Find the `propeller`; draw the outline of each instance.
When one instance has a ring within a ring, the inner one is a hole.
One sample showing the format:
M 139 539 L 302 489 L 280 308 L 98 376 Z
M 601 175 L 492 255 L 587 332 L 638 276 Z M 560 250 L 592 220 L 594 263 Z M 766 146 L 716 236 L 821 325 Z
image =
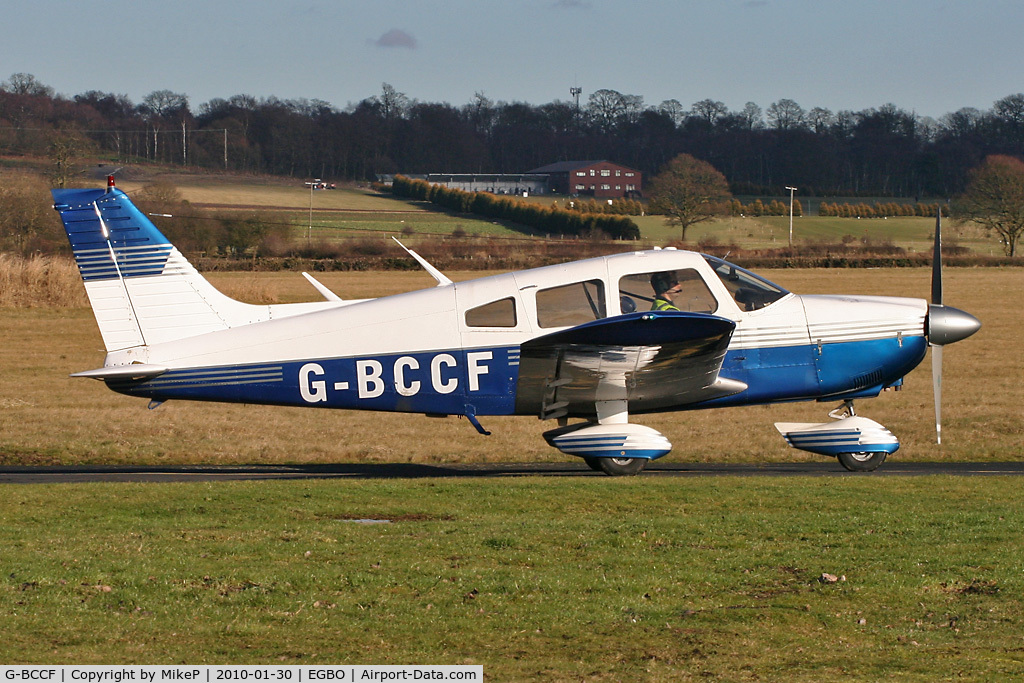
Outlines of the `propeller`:
M 936 443 L 941 445 L 941 401 L 942 379 L 942 347 L 968 337 L 980 329 L 981 323 L 977 318 L 961 310 L 943 305 L 942 269 L 941 264 L 941 207 L 938 208 L 936 219 L 932 267 L 931 300 L 927 324 L 929 344 L 932 348 L 932 372 L 936 434 Z
M 931 300 L 932 304 L 929 308 L 929 341 L 932 337 L 931 318 L 932 312 L 936 306 L 942 306 L 942 278 L 941 255 L 941 206 L 937 206 L 932 265 Z M 936 443 L 941 445 L 941 407 L 942 373 L 942 345 L 932 342 L 932 374 L 936 437 Z

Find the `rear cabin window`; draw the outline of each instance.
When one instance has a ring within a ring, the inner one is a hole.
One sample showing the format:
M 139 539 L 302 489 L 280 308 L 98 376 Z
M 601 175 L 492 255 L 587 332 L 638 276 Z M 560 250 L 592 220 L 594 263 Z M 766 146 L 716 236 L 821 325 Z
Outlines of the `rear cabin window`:
M 538 325 L 543 328 L 574 326 L 607 317 L 604 285 L 601 280 L 589 280 L 568 285 L 539 290 L 536 296 Z
M 622 313 L 659 309 L 664 310 L 676 310 L 703 313 L 714 313 L 718 307 L 718 302 L 697 270 L 690 268 L 671 271 L 646 272 L 624 276 L 619 282 L 620 304 Z
M 465 315 L 466 325 L 470 327 L 496 327 L 507 328 L 516 327 L 517 321 L 515 303 L 514 298 L 507 298 L 476 307 L 467 311 Z

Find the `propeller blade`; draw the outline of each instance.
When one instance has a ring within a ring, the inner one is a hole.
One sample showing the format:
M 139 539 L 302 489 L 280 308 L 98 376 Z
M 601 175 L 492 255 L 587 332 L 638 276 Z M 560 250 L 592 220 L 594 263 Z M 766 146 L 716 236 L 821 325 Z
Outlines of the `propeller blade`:
M 932 357 L 932 371 L 934 402 L 935 421 L 936 433 L 936 443 L 941 445 L 941 404 L 942 382 L 942 353 L 943 347 L 939 345 L 935 345 L 931 347 Z
M 931 291 L 932 306 L 941 306 L 943 301 L 941 255 L 941 206 L 937 206 L 934 240 Z M 942 345 L 932 345 L 932 365 L 933 397 L 935 417 L 936 443 L 941 445 L 941 397 L 942 375 Z
M 932 271 L 931 298 L 931 303 L 941 305 L 943 300 L 942 285 L 941 248 L 941 206 L 937 206 L 937 211 L 934 240 Z

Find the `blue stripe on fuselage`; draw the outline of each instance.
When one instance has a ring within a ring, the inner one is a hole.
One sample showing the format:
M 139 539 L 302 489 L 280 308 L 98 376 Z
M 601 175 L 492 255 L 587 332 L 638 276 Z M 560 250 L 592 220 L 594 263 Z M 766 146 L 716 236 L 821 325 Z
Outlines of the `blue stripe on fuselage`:
M 318 359 L 279 363 L 172 370 L 146 381 L 107 381 L 109 388 L 122 393 L 160 400 L 174 399 L 426 413 L 493 415 L 511 414 L 514 410 L 519 354 L 519 347 L 486 349 L 449 350 L 357 358 Z

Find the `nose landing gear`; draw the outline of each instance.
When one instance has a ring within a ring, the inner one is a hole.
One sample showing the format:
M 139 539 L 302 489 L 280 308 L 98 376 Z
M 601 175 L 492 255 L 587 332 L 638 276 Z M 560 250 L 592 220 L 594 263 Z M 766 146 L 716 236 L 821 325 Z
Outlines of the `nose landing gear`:
M 873 420 L 855 415 L 852 400 L 847 400 L 839 407 L 828 414 L 835 421 L 826 423 L 775 423 L 776 427 L 791 447 L 817 454 L 835 457 L 845 469 L 855 472 L 873 471 L 883 463 L 888 455 L 899 449 L 899 441 L 888 429 Z

